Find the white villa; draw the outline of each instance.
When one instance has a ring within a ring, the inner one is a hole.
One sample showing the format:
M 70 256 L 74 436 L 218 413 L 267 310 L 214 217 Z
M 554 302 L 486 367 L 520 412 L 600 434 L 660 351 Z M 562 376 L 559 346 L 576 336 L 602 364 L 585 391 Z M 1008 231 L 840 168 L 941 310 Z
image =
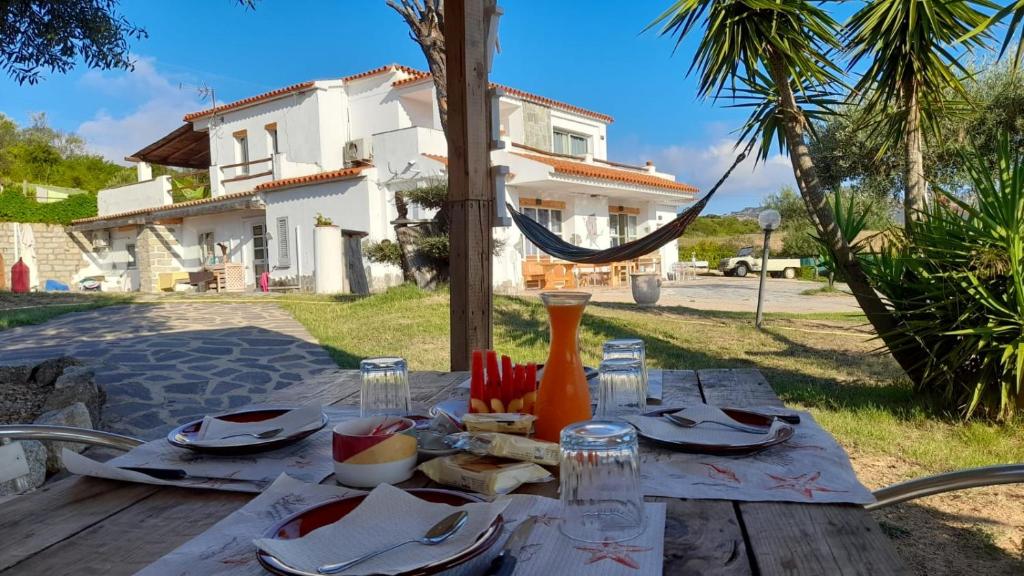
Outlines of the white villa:
M 137 163 L 138 182 L 99 192 L 99 216 L 75 221 L 72 226 L 92 240 L 91 268 L 80 275 L 103 275 L 106 289 L 154 291 L 171 288 L 175 279 L 223 261 L 244 265 L 245 287 L 255 289 L 264 271 L 273 285 L 311 288 L 315 274 L 314 220 L 318 212 L 340 226 L 347 241 L 342 268 L 359 261 L 358 242 L 394 239 L 394 191 L 445 177 L 447 144 L 440 124 L 433 83 L 430 74 L 395 64 L 339 79 L 306 82 L 186 115 L 182 126 L 127 158 Z M 642 236 L 675 217 L 679 208 L 692 201 L 697 190 L 652 166 L 631 166 L 607 160 L 607 138 L 610 116 L 496 84 L 502 149 L 492 152 L 492 165 L 508 167 L 503 194 L 508 201 L 575 244 L 598 249 Z M 513 226 L 494 228 L 502 250 L 494 258 L 494 287 L 508 291 L 530 286 L 562 287 L 593 281 L 618 281 L 629 269 L 644 268 L 666 274 L 678 257 L 674 241 L 649 258 L 616 266 L 586 269 L 553 260 L 537 251 Z M 196 170 L 209 188 L 209 198 L 173 202 L 172 195 L 181 186 L 169 176 L 152 177 L 154 165 Z M 402 282 L 398 267 L 365 261 L 362 270 L 371 289 L 377 290 Z

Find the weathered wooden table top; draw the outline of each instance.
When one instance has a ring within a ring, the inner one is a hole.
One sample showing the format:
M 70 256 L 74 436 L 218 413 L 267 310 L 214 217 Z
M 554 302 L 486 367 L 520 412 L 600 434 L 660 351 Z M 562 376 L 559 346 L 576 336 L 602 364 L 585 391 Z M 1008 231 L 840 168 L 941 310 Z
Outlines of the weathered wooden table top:
M 245 504 L 253 495 L 125 483 L 85 477 L 72 477 L 44 487 L 35 493 L 0 504 L 0 574 L 44 576 L 99 574 L 114 576 L 132 574 L 181 545 Z M 907 573 L 887 538 L 862 506 L 845 505 L 650 498 L 667 503 L 664 567 L 665 575 L 883 575 Z M 740 407 L 783 404 L 757 370 L 664 371 L 664 406 L 703 402 Z M 332 376 L 282 390 L 276 400 L 315 401 L 340 405 L 358 403 L 359 371 L 337 371 Z M 429 404 L 466 392 L 455 387 L 467 377 L 465 373 L 418 372 L 411 375 L 413 402 Z M 556 497 L 557 481 L 539 485 L 527 485 L 527 492 Z M 431 483 L 419 474 L 403 486 L 425 486 Z

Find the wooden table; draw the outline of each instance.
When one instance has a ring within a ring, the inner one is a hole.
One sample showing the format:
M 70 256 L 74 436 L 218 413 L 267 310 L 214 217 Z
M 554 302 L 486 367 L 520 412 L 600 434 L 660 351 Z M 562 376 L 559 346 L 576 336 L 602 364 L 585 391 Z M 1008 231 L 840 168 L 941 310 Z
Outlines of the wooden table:
M 123 483 L 75 476 L 49 485 L 37 492 L 0 505 L 0 575 L 104 575 L 115 576 L 132 574 L 200 533 L 247 502 L 253 495 Z M 665 575 L 886 575 L 907 573 L 885 535 L 861 506 L 655 498 L 668 504 L 665 532 Z M 664 405 L 703 401 L 734 406 L 783 405 L 761 374 L 757 370 L 705 370 L 697 371 L 664 371 Z M 331 376 L 280 391 L 276 400 L 315 401 L 340 405 L 358 403 L 359 383 L 358 371 L 338 371 Z M 465 392 L 455 386 L 467 377 L 464 373 L 419 372 L 411 376 L 413 400 L 427 405 Z M 557 482 L 529 486 L 527 492 L 556 497 Z M 425 486 L 430 482 L 418 474 L 406 486 Z

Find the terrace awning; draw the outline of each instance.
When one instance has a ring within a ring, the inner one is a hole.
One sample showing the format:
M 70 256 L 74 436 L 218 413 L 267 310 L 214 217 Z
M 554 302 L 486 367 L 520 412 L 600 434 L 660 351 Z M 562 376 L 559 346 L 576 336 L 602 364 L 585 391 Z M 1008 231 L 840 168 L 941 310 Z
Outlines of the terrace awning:
M 186 123 L 158 140 L 124 159 L 134 162 L 145 162 L 158 165 L 198 169 L 207 169 L 210 165 L 210 153 L 209 134 L 204 131 L 195 131 L 192 123 Z

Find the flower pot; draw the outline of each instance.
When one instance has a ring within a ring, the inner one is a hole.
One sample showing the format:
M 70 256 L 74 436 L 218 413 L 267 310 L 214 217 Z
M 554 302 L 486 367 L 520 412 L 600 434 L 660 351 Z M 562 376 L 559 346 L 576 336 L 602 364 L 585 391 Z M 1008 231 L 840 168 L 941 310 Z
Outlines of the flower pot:
M 658 302 L 660 295 L 661 279 L 657 273 L 649 272 L 651 273 L 631 273 L 631 288 L 634 301 L 641 306 L 653 306 Z

